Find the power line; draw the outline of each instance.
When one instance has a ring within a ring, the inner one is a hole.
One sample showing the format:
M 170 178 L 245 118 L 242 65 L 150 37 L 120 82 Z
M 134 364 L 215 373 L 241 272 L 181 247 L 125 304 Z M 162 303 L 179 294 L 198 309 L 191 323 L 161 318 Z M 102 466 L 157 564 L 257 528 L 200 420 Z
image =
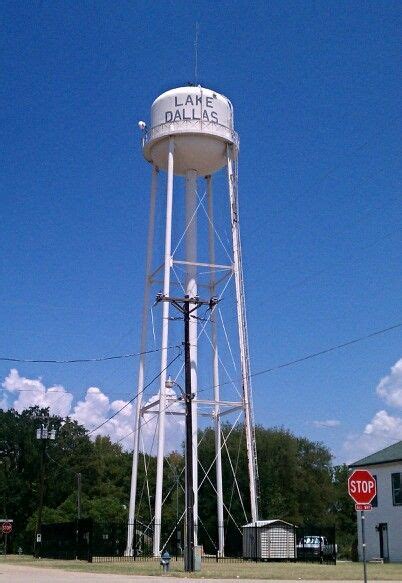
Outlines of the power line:
M 62 464 L 51 457 L 49 453 L 46 450 L 46 456 L 59 467 L 76 476 L 77 476 L 79 472 L 76 472 L 69 467 L 68 465 L 64 464 Z
M 151 349 L 141 352 L 124 354 L 91 358 L 82 358 L 61 360 L 45 359 L 25 359 L 10 357 L 0 357 L 0 361 L 6 362 L 25 363 L 34 363 L 57 364 L 65 364 L 84 363 L 99 362 L 122 359 L 129 359 L 138 356 L 145 355 L 166 350 L 170 350 L 174 348 L 182 348 L 178 345 L 173 345 L 166 348 Z
M 158 417 L 159 413 L 156 413 L 153 415 L 147 420 L 141 423 L 140 424 L 140 430 L 144 427 L 149 423 L 153 421 Z M 114 443 L 120 443 L 125 439 L 131 436 L 136 430 L 135 428 Z M 169 403 L 168 403 L 163 410 L 165 413 L 175 402 L 173 401 Z
M 378 330 L 366 335 L 345 342 L 301 357 L 266 369 L 261 370 L 251 374 L 250 377 L 258 376 L 279 370 L 311 359 L 340 349 L 383 334 L 402 327 L 402 322 L 389 327 Z M 15 389 L 16 392 L 31 391 L 35 389 Z M 230 380 L 222 383 L 218 386 L 223 386 L 229 384 L 234 381 Z M 215 387 L 211 387 L 199 390 L 198 393 L 204 392 Z M 174 362 L 180 355 L 180 354 L 170 362 L 168 366 Z M 168 348 L 182 348 L 178 346 L 172 346 Z M 141 393 L 138 393 L 129 403 L 137 397 Z M 149 350 L 144 353 L 146 353 L 158 351 Z M 155 377 L 156 378 L 160 377 L 160 373 Z M 55 390 L 50 392 L 60 392 Z
M 288 367 L 323 355 L 360 342 L 402 327 L 402 322 L 389 327 L 378 330 L 371 333 L 342 343 L 313 353 L 308 354 L 299 358 L 268 368 L 250 374 L 250 377 L 255 377 Z M 231 379 L 219 384 L 220 387 L 235 382 Z M 216 388 L 213 386 L 211 387 L 199 390 L 198 393 L 204 392 Z
M 249 377 L 255 377 L 289 367 L 294 365 L 332 352 L 358 343 L 363 341 L 386 333 L 402 327 L 402 322 L 376 331 L 371 333 L 333 346 L 301 357 L 281 364 L 252 373 Z M 123 410 L 151 385 L 163 372 L 181 356 L 181 351 L 173 360 L 169 362 L 165 369 L 159 373 L 139 392 L 122 407 L 110 417 L 88 433 L 89 436 L 107 423 Z M 208 388 L 200 389 L 197 394 L 205 392 L 214 388 L 214 386 Z M 117 441 L 118 444 L 134 432 L 132 431 Z M 218 386 L 223 386 L 234 382 L 230 380 L 222 383 Z M 145 425 L 150 422 L 153 418 L 141 424 Z M 19 389 L 18 392 L 25 390 Z M 155 351 L 146 351 L 150 353 Z M 171 406 L 167 405 L 166 409 Z
M 111 416 L 96 427 L 87 433 L 88 436 L 92 434 L 114 418 L 140 395 L 148 388 L 152 385 L 154 381 L 158 379 L 164 371 L 168 369 L 181 355 L 181 351 L 180 353 L 176 355 L 174 359 L 173 359 L 167 364 L 165 368 L 160 371 L 142 390 L 137 392 L 135 396 L 133 397 Z
M 280 364 L 251 374 L 251 377 L 259 376 L 265 374 L 291 366 L 311 359 L 337 350 L 360 342 L 402 327 L 402 323 L 399 323 L 392 326 L 375 331 L 367 335 L 359 337 L 314 353 L 311 353 L 297 359 Z M 115 443 L 119 443 L 134 433 L 133 429 Z M 141 428 L 146 425 L 157 417 L 157 413 L 148 420 L 141 424 Z M 197 391 L 197 395 L 201 393 L 205 392 L 214 388 L 214 386 L 206 388 Z M 230 384 L 233 380 L 222 382 L 219 386 Z M 164 411 L 171 407 L 172 403 L 168 403 L 165 407 Z
M 396 329 L 402 327 L 402 322 L 394 325 L 387 328 L 381 329 L 364 336 L 359 337 L 331 347 L 321 350 L 317 352 L 306 355 L 297 359 L 269 368 L 253 373 L 249 376 L 254 377 L 271 372 L 297 364 L 305 361 L 340 349 L 360 342 L 388 332 Z

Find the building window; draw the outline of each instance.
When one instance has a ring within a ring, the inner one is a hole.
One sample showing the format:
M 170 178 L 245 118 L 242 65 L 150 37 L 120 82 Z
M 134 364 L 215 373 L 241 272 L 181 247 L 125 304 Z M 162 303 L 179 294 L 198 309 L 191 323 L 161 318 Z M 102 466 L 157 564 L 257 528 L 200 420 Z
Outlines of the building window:
M 392 487 L 393 505 L 402 505 L 402 477 L 401 473 L 392 473 L 391 475 Z
M 375 475 L 373 475 L 373 477 L 376 483 L 376 495 L 373 499 L 371 503 L 372 507 L 378 507 L 378 491 L 377 476 Z

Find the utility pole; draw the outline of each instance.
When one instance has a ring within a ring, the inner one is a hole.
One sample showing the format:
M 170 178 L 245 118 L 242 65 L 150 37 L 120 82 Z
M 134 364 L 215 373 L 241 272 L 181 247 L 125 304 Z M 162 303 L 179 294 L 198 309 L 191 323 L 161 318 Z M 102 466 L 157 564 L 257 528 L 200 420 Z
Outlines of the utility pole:
M 38 535 L 41 535 L 42 514 L 44 493 L 45 465 L 46 440 L 41 438 L 40 446 L 41 450 L 40 472 L 39 491 L 39 499 L 36 530 L 34 545 L 35 552 L 35 556 L 38 556 L 37 549 L 37 543 L 42 542 L 38 540 Z
M 36 437 L 41 443 L 41 456 L 40 469 L 39 492 L 39 499 L 37 520 L 34 544 L 34 555 L 38 557 L 37 547 L 37 543 L 41 541 L 41 533 L 42 517 L 44 494 L 45 468 L 45 459 L 47 443 L 48 440 L 55 440 L 56 436 L 56 429 L 53 428 L 49 429 L 47 421 L 46 427 L 43 423 L 36 431 Z
M 183 314 L 184 324 L 184 354 L 185 388 L 184 394 L 185 406 L 185 520 L 185 533 L 184 566 L 185 571 L 190 572 L 194 572 L 195 568 L 194 559 L 194 505 L 193 472 L 194 461 L 193 456 L 193 435 L 192 412 L 192 402 L 193 398 L 191 382 L 190 330 L 190 318 L 197 316 L 192 315 L 200 306 L 205 305 L 212 309 L 218 303 L 218 299 L 213 297 L 209 300 L 202 300 L 197 297 L 192 298 L 187 295 L 183 298 L 165 296 L 159 293 L 156 299 L 159 303 L 160 301 L 169 302 L 174 306 Z
M 191 370 L 190 347 L 190 305 L 189 301 L 185 301 L 183 305 L 184 309 L 184 346 L 185 352 L 184 356 L 185 362 L 185 422 L 186 443 L 185 450 L 185 492 L 186 514 L 186 533 L 185 556 L 185 570 L 189 572 L 194 572 L 194 502 L 193 479 L 193 438 L 192 409 Z M 192 311 L 196 310 L 198 306 L 196 305 Z M 187 295 L 185 299 L 189 299 Z
M 76 557 L 74 558 L 78 559 L 79 558 L 78 554 L 79 544 L 79 530 L 81 514 L 81 474 L 79 471 L 77 474 L 76 472 L 77 484 L 77 508 L 76 531 L 76 548 L 75 553 Z
M 77 480 L 77 519 L 80 520 L 81 516 L 81 474 L 80 472 L 76 474 Z

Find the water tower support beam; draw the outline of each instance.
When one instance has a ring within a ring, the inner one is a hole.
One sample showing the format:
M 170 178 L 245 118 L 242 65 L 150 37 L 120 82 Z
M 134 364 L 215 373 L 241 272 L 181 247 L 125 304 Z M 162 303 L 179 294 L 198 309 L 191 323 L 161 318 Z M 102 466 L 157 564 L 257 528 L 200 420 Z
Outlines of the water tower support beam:
M 253 522 L 258 521 L 258 498 L 257 494 L 258 478 L 257 456 L 254 432 L 250 375 L 247 326 L 245 304 L 243 276 L 238 209 L 237 184 L 237 173 L 235 167 L 235 159 L 233 153 L 233 147 L 227 145 L 227 163 L 229 194 L 231 221 L 236 299 L 241 367 L 242 379 L 243 402 L 249 477 L 251 516 Z
M 134 432 L 133 455 L 130 496 L 127 537 L 126 556 L 132 556 L 134 551 L 133 546 L 134 523 L 136 506 L 136 498 L 138 469 L 141 411 L 142 406 L 145 372 L 145 352 L 147 348 L 147 338 L 149 307 L 149 303 L 151 284 L 151 274 L 153 255 L 155 216 L 158 170 L 154 165 L 152 171 L 150 198 L 149 222 L 147 240 L 146 271 L 143 303 L 142 324 L 140 350 L 141 354 L 139 362 L 138 385 L 136 404 Z
M 190 298 L 194 298 L 198 295 L 197 286 L 197 266 L 195 265 L 197 261 L 197 205 L 198 201 L 197 190 L 197 172 L 194 170 L 187 170 L 185 178 L 185 218 L 186 224 L 185 247 L 186 271 L 186 293 Z M 191 375 L 191 390 L 194 397 L 191 404 L 192 416 L 193 473 L 194 511 L 194 544 L 198 545 L 198 431 L 197 408 L 196 397 L 197 399 L 197 365 L 198 357 L 197 353 L 198 337 L 198 323 L 196 317 L 191 317 L 189 324 Z
M 213 412 L 215 431 L 216 480 L 217 502 L 218 545 L 218 556 L 224 556 L 224 525 L 223 502 L 222 467 L 221 421 L 220 411 L 219 357 L 218 353 L 216 313 L 211 316 L 211 334 L 212 356 L 214 399 L 215 403 Z M 215 240 L 214 221 L 213 200 L 212 177 L 206 176 L 207 190 L 208 233 L 209 245 L 209 259 L 211 266 L 215 266 Z M 216 297 L 216 286 L 215 269 L 211 267 L 210 276 L 210 293 L 211 297 Z
M 155 507 L 155 516 L 154 531 L 153 552 L 154 556 L 159 556 L 160 552 L 162 505 L 163 481 L 163 472 L 165 441 L 166 380 L 167 376 L 166 368 L 168 355 L 169 313 L 170 302 L 163 302 L 162 307 L 162 331 L 161 354 L 161 367 L 159 401 L 159 414 L 158 437 Z M 170 294 L 170 280 L 172 260 L 171 253 L 172 227 L 173 193 L 174 165 L 174 138 L 170 136 L 169 140 L 168 161 L 167 184 L 166 207 L 165 244 L 163 293 L 167 298 Z

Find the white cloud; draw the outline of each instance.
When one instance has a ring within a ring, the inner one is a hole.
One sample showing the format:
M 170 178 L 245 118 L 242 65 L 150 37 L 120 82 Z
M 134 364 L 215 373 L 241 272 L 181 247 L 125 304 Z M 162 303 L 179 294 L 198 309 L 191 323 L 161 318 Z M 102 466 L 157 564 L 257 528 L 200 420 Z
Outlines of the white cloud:
M 364 432 L 367 435 L 373 435 L 377 437 L 382 437 L 388 440 L 390 435 L 392 439 L 402 439 L 402 419 L 388 414 L 384 409 L 376 413 L 376 414 L 370 423 L 366 425 Z
M 66 416 L 70 411 L 73 395 L 65 390 L 61 385 L 56 385 L 46 388 L 40 378 L 36 379 L 30 379 L 20 376 L 16 369 L 11 369 L 9 374 L 5 379 L 1 386 L 10 394 L 19 394 L 11 406 L 19 412 L 29 407 L 35 405 L 42 407 L 49 407 L 50 413 L 55 415 Z
M 335 419 L 327 419 L 329 420 L 324 420 L 320 421 L 320 420 L 313 421 L 313 425 L 317 428 L 334 428 L 339 426 L 340 425 L 340 421 Z
M 32 406 L 49 407 L 50 413 L 64 417 L 68 415 L 90 431 L 99 426 L 115 413 L 122 409 L 116 416 L 93 433 L 93 438 L 97 435 L 109 435 L 113 443 L 121 440 L 122 448 L 131 449 L 133 442 L 133 431 L 136 402 L 130 403 L 121 399 L 110 401 L 109 397 L 98 387 L 89 387 L 86 392 L 85 397 L 72 406 L 73 395 L 60 385 L 56 385 L 46 388 L 41 378 L 31 379 L 20 376 L 16 369 L 12 368 L 2 384 L 6 394 L 0 403 L 0 407 L 7 408 L 10 396 L 15 399 L 8 405 L 20 412 Z M 170 451 L 180 448 L 184 437 L 184 417 L 168 414 L 172 412 L 183 411 L 183 404 L 175 402 L 169 405 L 165 419 L 166 435 L 165 450 Z M 157 418 L 153 415 L 146 415 L 142 422 L 142 434 L 141 447 L 143 443 L 146 451 L 156 452 L 157 434 Z M 158 397 L 154 395 L 145 404 L 155 403 L 156 410 Z M 175 398 L 177 394 L 171 389 L 167 389 L 167 396 Z
M 402 406 L 402 358 L 391 367 L 390 374 L 382 378 L 376 389 L 378 396 L 384 400 L 389 405 L 401 408 Z
M 344 445 L 345 449 L 352 458 L 347 461 L 351 462 L 382 449 L 402 439 L 402 418 L 390 415 L 384 410 L 380 410 L 374 416 L 370 422 L 365 427 L 363 433 L 359 435 L 353 434 L 349 435 Z
M 165 451 L 180 450 L 184 438 L 184 416 L 175 414 L 174 413 L 184 413 L 183 403 L 173 401 L 177 396 L 173 389 L 166 389 L 167 401 L 167 407 L 165 417 Z M 157 417 L 155 413 L 159 407 L 157 395 L 152 395 L 144 405 L 147 406 L 153 403 L 156 405 L 149 408 L 147 413 L 142 418 L 140 447 L 146 451 L 156 453 L 158 434 Z M 132 434 L 125 442 L 128 448 L 132 448 L 133 438 Z M 134 424 L 134 406 L 130 423 L 131 429 Z
M 380 409 L 366 425 L 361 434 L 349 434 L 344 444 L 344 449 L 351 458 L 347 461 L 351 462 L 366 456 L 382 449 L 402 439 L 402 418 L 397 415 L 391 415 L 384 409 Z M 381 379 L 376 388 L 377 395 L 387 404 L 394 407 L 402 408 L 402 357 L 392 366 L 389 374 Z
M 108 397 L 98 387 L 92 387 L 88 389 L 84 400 L 79 401 L 75 407 L 71 416 L 89 430 L 94 429 L 115 413 L 120 412 L 112 419 L 95 431 L 93 435 L 109 435 L 113 442 L 122 440 L 122 446 L 128 449 L 132 449 L 133 437 L 132 432 L 134 425 L 136 402 L 129 403 L 123 400 L 115 400 L 110 402 Z M 183 411 L 181 403 L 174 403 L 168 407 L 165 417 L 166 437 L 165 443 L 166 451 L 169 451 L 180 448 L 183 439 L 184 417 L 170 415 L 171 412 Z M 155 394 L 144 405 L 156 404 L 143 418 L 142 425 L 140 447 L 145 449 L 145 451 L 155 453 L 157 441 L 157 418 L 153 411 L 158 409 L 158 398 Z M 171 389 L 167 389 L 167 396 L 175 398 L 177 394 Z
M 5 395 L 4 394 L 0 400 L 0 409 L 3 410 L 7 410 L 8 408 L 7 396 Z
M 98 387 L 89 387 L 87 390 L 84 400 L 80 400 L 75 406 L 71 415 L 73 419 L 76 419 L 78 423 L 84 425 L 87 429 L 91 430 L 104 421 L 107 417 L 110 407 L 109 399 Z

